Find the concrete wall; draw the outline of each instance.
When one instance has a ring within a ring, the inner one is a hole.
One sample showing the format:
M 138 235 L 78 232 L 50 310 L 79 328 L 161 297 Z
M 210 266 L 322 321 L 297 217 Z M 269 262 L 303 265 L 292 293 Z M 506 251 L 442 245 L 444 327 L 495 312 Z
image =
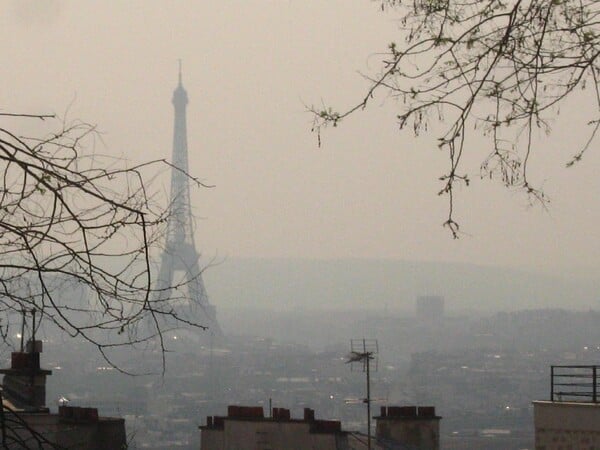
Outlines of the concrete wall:
M 224 442 L 225 435 L 224 430 L 216 428 L 211 429 L 204 426 L 201 430 L 201 443 L 200 450 L 225 450 L 225 440 Z
M 564 402 L 550 402 L 536 401 L 534 405 L 535 450 L 583 450 L 600 449 L 600 404 Z
M 439 419 L 403 418 L 378 418 L 376 426 L 376 435 L 383 439 L 410 445 L 419 450 L 439 450 L 440 446 Z

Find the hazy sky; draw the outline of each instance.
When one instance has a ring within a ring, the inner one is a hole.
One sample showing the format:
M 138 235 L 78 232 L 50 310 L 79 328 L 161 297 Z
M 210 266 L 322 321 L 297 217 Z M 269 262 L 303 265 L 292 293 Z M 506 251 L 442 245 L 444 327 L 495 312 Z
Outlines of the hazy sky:
M 304 105 L 324 101 L 343 108 L 357 100 L 366 84 L 358 72 L 372 73 L 376 68 L 374 53 L 383 50 L 388 42 L 398 39 L 394 14 L 380 12 L 377 2 L 366 0 L 342 0 L 132 1 L 0 0 L 1 110 L 16 112 L 65 112 L 70 104 L 69 116 L 96 123 L 104 134 L 105 152 L 125 156 L 133 161 L 170 157 L 172 134 L 171 96 L 177 80 L 177 58 L 183 58 L 184 83 L 189 95 L 188 119 L 190 163 L 193 174 L 217 187 L 193 192 L 194 209 L 200 219 L 196 240 L 203 254 L 233 257 L 383 258 L 455 261 L 573 272 L 584 266 L 592 270 L 600 264 L 600 178 L 597 173 L 600 156 L 594 147 L 578 168 L 563 169 L 583 129 L 576 124 L 587 118 L 574 101 L 571 110 L 564 109 L 552 135 L 540 145 L 541 152 L 532 160 L 532 178 L 543 185 L 552 200 L 549 211 L 528 207 L 525 196 L 476 179 L 472 187 L 459 192 L 456 215 L 467 235 L 455 242 L 442 227 L 447 207 L 446 200 L 436 196 L 447 157 L 436 149 L 432 136 L 417 140 L 407 131 L 399 133 L 394 118 L 394 101 L 379 98 L 372 108 L 324 135 L 324 147 L 319 149 Z M 472 175 L 478 175 L 476 158 L 469 167 Z

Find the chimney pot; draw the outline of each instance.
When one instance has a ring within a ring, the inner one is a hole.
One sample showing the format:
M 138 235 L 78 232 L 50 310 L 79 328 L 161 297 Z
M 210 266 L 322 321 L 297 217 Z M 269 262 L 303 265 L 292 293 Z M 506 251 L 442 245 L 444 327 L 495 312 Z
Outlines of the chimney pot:
M 29 340 L 26 345 L 26 352 L 29 353 L 42 353 L 43 349 L 43 344 L 41 340 L 34 340 L 36 341 Z
M 315 419 L 315 412 L 313 409 L 309 408 L 304 408 L 304 420 L 307 421 L 314 421 Z
M 435 407 L 429 406 L 420 406 L 418 409 L 418 416 L 421 417 L 435 417 Z

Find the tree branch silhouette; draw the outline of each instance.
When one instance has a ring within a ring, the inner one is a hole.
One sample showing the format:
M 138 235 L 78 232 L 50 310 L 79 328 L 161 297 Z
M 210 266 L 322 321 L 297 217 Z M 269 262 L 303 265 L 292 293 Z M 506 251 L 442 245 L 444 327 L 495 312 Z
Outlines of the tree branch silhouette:
M 550 132 L 549 120 L 559 114 L 561 105 L 579 89 L 590 88 L 593 94 L 585 97 L 596 113 L 588 122 L 591 128 L 589 139 L 572 156 L 566 165 L 571 166 L 582 159 L 596 137 L 600 122 L 600 98 L 598 85 L 600 44 L 600 3 L 596 0 L 518 0 L 511 2 L 500 0 L 418 0 L 411 2 L 396 0 L 379 0 L 382 9 L 397 13 L 400 17 L 401 44 L 391 43 L 382 57 L 379 74 L 368 78 L 369 86 L 362 98 L 353 106 L 340 112 L 328 107 L 310 107 L 314 117 L 312 130 L 317 133 L 320 146 L 322 130 L 328 126 L 338 126 L 343 119 L 366 108 L 377 93 L 382 92 L 399 100 L 397 118 L 400 130 L 409 127 L 415 135 L 427 132 L 431 123 L 442 123 L 442 131 L 437 134 L 438 146 L 449 158 L 447 171 L 440 176 L 441 186 L 438 194 L 448 197 L 448 214 L 444 224 L 456 239 L 460 229 L 454 213 L 455 189 L 457 185 L 469 185 L 470 179 L 461 166 L 466 153 L 482 152 L 470 145 L 473 135 L 478 134 L 487 140 L 488 146 L 479 156 L 481 163 L 480 178 L 498 178 L 505 187 L 521 189 L 534 201 L 544 205 L 549 201 L 543 190 L 529 181 L 528 168 L 534 148 L 533 134 L 537 130 Z

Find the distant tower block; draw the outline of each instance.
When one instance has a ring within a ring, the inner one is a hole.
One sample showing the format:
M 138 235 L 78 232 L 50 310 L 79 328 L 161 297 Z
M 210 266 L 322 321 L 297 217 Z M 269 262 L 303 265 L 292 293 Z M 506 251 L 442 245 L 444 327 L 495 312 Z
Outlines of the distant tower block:
M 424 321 L 441 320 L 444 315 L 444 297 L 428 295 L 429 296 L 418 296 L 416 302 L 416 315 L 419 320 Z
M 216 311 L 214 306 L 210 304 L 203 281 L 199 261 L 200 256 L 196 249 L 194 238 L 194 226 L 192 218 L 190 198 L 186 117 L 186 107 L 188 103 L 187 93 L 182 84 L 180 65 L 178 85 L 174 92 L 172 102 L 174 106 L 174 126 L 170 201 L 171 201 L 165 249 L 162 254 L 156 287 L 158 294 L 157 301 L 169 299 L 172 293 L 182 300 L 171 302 L 176 314 L 184 320 L 209 327 L 206 332 L 207 336 L 221 336 L 222 332 L 216 319 Z M 174 285 L 183 286 L 175 291 L 169 288 Z M 177 272 L 183 273 L 179 279 L 175 278 Z

